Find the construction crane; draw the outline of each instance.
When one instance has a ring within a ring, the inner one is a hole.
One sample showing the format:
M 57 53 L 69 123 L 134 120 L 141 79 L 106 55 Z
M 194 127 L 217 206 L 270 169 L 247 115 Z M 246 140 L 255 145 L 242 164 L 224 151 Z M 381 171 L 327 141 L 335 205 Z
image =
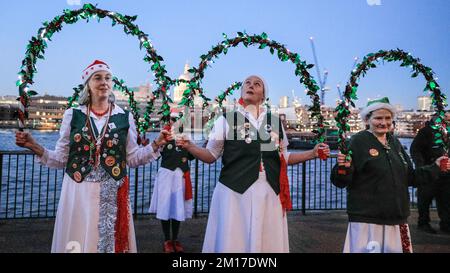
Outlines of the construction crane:
M 324 105 L 325 103 L 325 91 L 327 91 L 331 89 L 327 87 L 325 87 L 327 80 L 328 72 L 326 69 L 324 72 L 324 76 L 322 81 L 322 78 L 321 73 L 317 56 L 314 43 L 314 38 L 312 37 L 310 37 L 310 39 L 313 55 L 316 69 L 319 82 L 319 86 L 321 91 L 321 105 Z
M 293 102 L 294 107 L 297 107 L 301 105 L 299 98 L 296 96 L 294 92 L 295 92 L 293 88 L 292 92 Z
M 343 100 L 343 94 L 340 88 L 340 81 L 337 85 L 337 88 L 339 96 L 341 101 Z M 354 60 L 353 67 L 352 65 L 352 70 L 354 69 L 357 63 L 358 59 L 358 57 L 355 57 Z

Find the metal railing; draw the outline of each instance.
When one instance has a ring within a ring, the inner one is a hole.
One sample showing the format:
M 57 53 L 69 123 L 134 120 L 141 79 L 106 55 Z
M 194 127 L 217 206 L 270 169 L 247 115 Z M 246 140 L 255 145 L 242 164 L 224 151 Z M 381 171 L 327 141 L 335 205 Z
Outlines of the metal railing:
M 36 158 L 34 154 L 28 151 L 0 151 L 0 219 L 29 218 L 42 218 L 55 216 L 64 176 L 64 169 L 53 169 L 43 166 L 36 162 Z M 346 190 L 333 186 L 330 181 L 330 172 L 336 161 L 337 157 L 333 156 L 325 161 L 317 159 L 296 165 L 288 166 L 288 173 L 293 209 L 300 210 L 305 214 L 307 210 L 340 210 L 346 208 Z M 215 185 L 218 180 L 222 164 L 220 160 L 212 164 L 206 164 L 195 159 L 191 164 L 191 176 L 193 184 L 193 195 L 194 215 L 201 213 L 207 213 Z M 147 214 L 151 199 L 154 181 L 160 165 L 160 160 L 135 168 L 129 168 L 128 172 L 130 180 L 130 202 L 134 215 Z M 411 205 L 416 207 L 415 189 L 410 188 Z

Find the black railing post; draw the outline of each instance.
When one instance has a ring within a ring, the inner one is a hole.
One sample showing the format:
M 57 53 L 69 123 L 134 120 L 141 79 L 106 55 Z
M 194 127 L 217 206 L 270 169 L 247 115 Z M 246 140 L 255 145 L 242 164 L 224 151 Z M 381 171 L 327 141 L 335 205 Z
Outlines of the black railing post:
M 0 206 L 1 204 L 1 193 L 3 178 L 2 179 L 3 175 L 3 154 L 4 153 L 0 152 Z
M 306 215 L 306 162 L 303 162 L 302 165 L 302 210 L 302 214 L 305 215 Z
M 18 181 L 19 171 L 18 173 L 19 167 L 19 154 L 17 154 L 16 157 L 16 163 L 15 180 L 14 198 L 13 213 L 13 218 L 16 218 L 17 199 Z
M 0 152 L 0 206 L 1 208 L 2 192 L 2 186 L 3 178 L 2 180 L 3 170 L 3 154 L 4 153 Z
M 3 153 L 0 152 L 0 190 L 1 188 L 1 184 L 3 180 L 2 181 L 3 169 Z
M 134 199 L 134 209 L 133 214 L 135 220 L 137 217 L 137 206 L 138 184 L 138 169 L 136 166 L 135 171 L 135 176 Z
M 199 160 L 197 159 L 195 159 L 195 172 L 194 179 L 195 189 L 194 206 L 194 218 L 197 218 L 198 208 L 197 210 L 198 200 L 198 174 Z

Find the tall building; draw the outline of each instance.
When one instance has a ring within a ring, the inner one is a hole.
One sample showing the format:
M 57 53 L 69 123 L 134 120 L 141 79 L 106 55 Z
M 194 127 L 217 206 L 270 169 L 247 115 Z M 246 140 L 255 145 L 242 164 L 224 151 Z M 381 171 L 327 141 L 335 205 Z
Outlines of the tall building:
M 289 105 L 289 97 L 287 96 L 281 96 L 280 98 L 279 107 L 282 108 L 287 108 Z
M 17 124 L 17 119 L 18 101 L 16 100 L 17 96 L 0 96 L 0 128 L 12 127 L 16 127 L 18 123 Z
M 418 111 L 431 111 L 432 109 L 432 102 L 431 97 L 427 96 L 418 96 L 417 99 L 418 107 Z
M 149 101 L 152 96 L 152 88 L 151 84 L 147 83 L 143 84 L 138 87 L 134 87 L 130 88 L 130 91 L 132 91 L 134 95 L 134 99 L 137 103 L 141 112 L 144 111 L 148 101 Z M 121 92 L 122 91 L 114 90 L 113 92 L 115 96 L 116 100 L 116 103 L 121 107 L 126 110 L 130 110 L 128 98 L 128 95 Z
M 28 112 L 28 117 L 25 121 L 25 127 L 28 128 L 48 130 L 56 130 L 60 127 L 66 106 L 68 101 L 66 97 L 46 95 L 32 97 L 30 104 L 27 110 Z M 15 127 L 18 125 L 17 121 L 18 101 L 16 100 L 17 96 L 0 96 L 0 128 Z
M 149 100 L 151 98 L 152 94 L 152 85 L 149 83 L 145 83 L 147 84 L 142 84 L 138 87 L 129 88 L 132 90 L 134 94 L 134 99 L 138 102 L 145 102 Z M 117 101 L 124 101 L 128 102 L 128 95 L 125 94 L 117 90 L 114 90 L 113 92 L 115 96 Z
M 61 124 L 64 112 L 66 108 L 68 102 L 66 97 L 46 95 L 33 97 L 31 101 L 28 109 L 29 113 L 29 117 L 26 122 L 26 126 L 36 129 L 46 129 L 53 130 L 58 129 Z
M 179 85 L 174 87 L 173 98 L 173 102 L 175 107 L 180 103 L 183 97 L 183 93 L 187 88 L 187 84 L 185 83 L 180 83 Z M 193 75 L 188 71 L 190 68 L 188 63 L 186 63 L 184 68 L 184 72 L 177 78 L 179 79 L 188 80 L 188 81 L 192 79 Z M 203 99 L 200 96 L 196 95 L 194 97 L 194 106 L 198 108 L 198 107 L 202 107 L 203 103 Z
M 137 103 L 139 110 L 140 117 L 143 118 L 144 114 L 147 110 L 146 108 L 150 100 L 153 96 L 152 92 L 153 92 L 151 83 L 147 83 L 139 86 L 130 88 L 130 91 L 133 91 L 134 98 Z M 158 113 L 161 108 L 162 104 L 162 98 L 157 98 L 154 102 L 154 111 L 150 115 L 150 124 L 158 124 L 162 116 Z M 122 108 L 126 110 L 131 110 L 129 105 L 128 96 L 119 91 L 115 90 L 113 91 L 116 98 L 116 103 Z
M 177 104 L 181 101 L 183 97 L 183 93 L 187 88 L 187 84 L 183 83 L 179 84 L 181 85 L 175 86 L 173 94 L 173 102 Z M 184 72 L 177 78 L 179 79 L 188 80 L 192 79 L 192 74 L 188 71 L 190 68 L 188 64 L 186 63 L 184 67 Z

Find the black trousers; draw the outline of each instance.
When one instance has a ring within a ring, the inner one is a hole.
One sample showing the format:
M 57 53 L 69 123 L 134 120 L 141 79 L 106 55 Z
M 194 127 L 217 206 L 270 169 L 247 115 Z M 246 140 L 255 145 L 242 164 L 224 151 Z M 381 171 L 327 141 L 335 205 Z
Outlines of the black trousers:
M 418 186 L 417 190 L 418 206 L 419 217 L 418 221 L 418 225 L 422 225 L 429 224 L 430 220 L 429 212 L 429 208 L 434 198 L 436 199 L 437 210 L 440 220 L 440 225 L 441 229 L 450 229 L 450 177 L 446 177 L 435 182 L 425 184 Z

